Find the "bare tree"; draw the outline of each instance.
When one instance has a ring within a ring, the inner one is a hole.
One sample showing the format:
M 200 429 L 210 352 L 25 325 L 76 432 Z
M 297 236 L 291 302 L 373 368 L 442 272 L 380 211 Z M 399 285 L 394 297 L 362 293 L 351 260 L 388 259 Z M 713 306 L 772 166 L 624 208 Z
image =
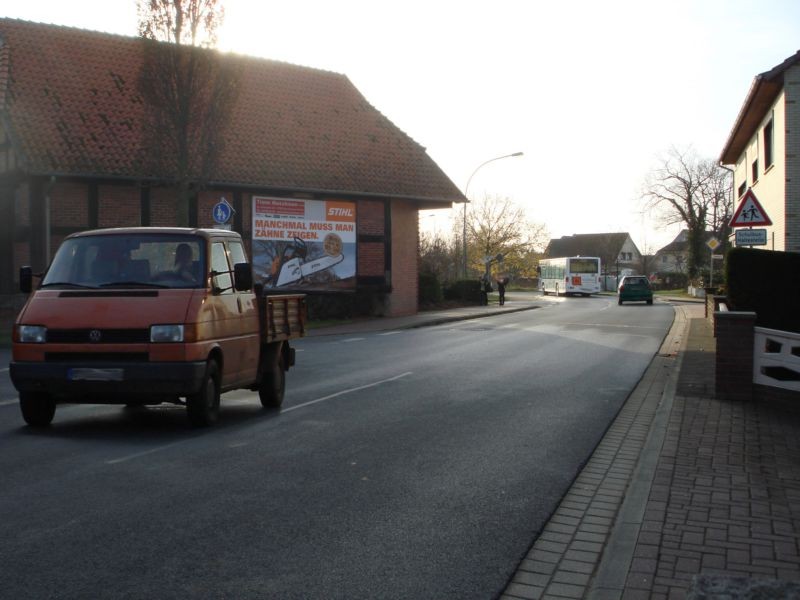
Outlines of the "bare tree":
M 210 49 L 216 41 L 216 31 L 225 14 L 219 0 L 138 0 L 139 32 L 146 40 L 143 64 L 139 80 L 139 88 L 146 105 L 141 161 L 146 169 L 175 187 L 178 225 L 189 225 L 189 200 L 213 177 L 223 148 L 224 134 L 237 93 L 239 76 L 235 62 Z
M 712 170 L 705 189 L 709 204 L 709 225 L 715 236 L 722 244 L 721 251 L 727 248 L 731 231 L 730 222 L 733 216 L 734 206 L 732 192 L 732 173 L 725 168 L 719 167 Z
M 639 272 L 645 275 L 649 275 L 657 270 L 657 261 L 654 250 L 651 245 L 646 242 L 642 245 Z
M 440 233 L 421 232 L 419 243 L 419 273 L 428 273 L 436 276 L 440 282 L 449 281 L 456 278 L 460 263 L 459 247 L 454 242 L 454 238 L 449 239 Z
M 648 174 L 642 194 L 647 209 L 658 211 L 664 225 L 679 224 L 685 225 L 688 231 L 688 272 L 690 277 L 695 277 L 704 261 L 704 253 L 703 249 L 705 233 L 709 225 L 718 226 L 718 223 L 708 222 L 722 216 L 725 205 L 730 202 L 730 173 L 718 165 L 714 160 L 698 158 L 691 149 L 682 150 L 672 147 L 660 161 L 660 165 Z
M 503 262 L 504 269 L 511 270 L 520 274 L 530 274 L 534 268 L 531 258 L 531 251 L 541 251 L 548 239 L 547 229 L 544 225 L 531 222 L 526 216 L 524 210 L 509 199 L 487 195 L 483 199 L 473 203 L 467 217 L 468 264 L 474 269 L 482 273 L 489 274 L 494 263 Z

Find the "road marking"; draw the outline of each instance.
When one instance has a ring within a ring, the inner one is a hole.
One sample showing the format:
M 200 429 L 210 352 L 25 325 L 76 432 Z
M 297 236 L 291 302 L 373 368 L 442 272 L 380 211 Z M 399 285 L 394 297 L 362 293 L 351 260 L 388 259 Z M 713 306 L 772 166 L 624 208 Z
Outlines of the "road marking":
M 18 403 L 18 399 L 6 399 L 4 400 L 0 400 L 0 406 L 5 406 L 14 404 Z
M 9 368 L 2 368 L 4 369 L 0 369 L 0 373 L 8 372 L 9 370 Z
M 367 338 L 360 337 L 356 337 L 358 338 L 351 338 L 343 340 L 341 341 L 344 343 L 348 343 L 352 342 L 361 341 L 365 340 Z
M 399 375 L 361 386 L 340 391 L 305 403 L 281 410 L 280 414 L 286 413 L 344 395 L 350 393 L 378 386 L 411 375 L 413 372 L 406 372 Z M 165 445 L 153 448 L 119 458 L 105 461 L 106 465 L 115 465 L 161 451 L 183 443 L 188 440 L 180 440 Z M 239 445 L 235 443 L 229 447 L 238 447 Z
M 116 459 L 108 460 L 104 464 L 113 465 L 144 456 L 167 449 L 182 443 L 187 440 L 180 440 L 175 442 L 130 455 Z
M 402 333 L 401 329 L 396 331 L 392 331 L 380 333 L 377 335 L 384 336 L 394 335 L 397 334 Z
M 286 413 L 315 404 L 350 393 L 378 386 L 382 384 L 397 380 L 410 375 L 414 372 L 405 372 L 397 376 L 361 386 L 344 390 L 301 404 L 284 409 L 281 410 L 281 414 Z

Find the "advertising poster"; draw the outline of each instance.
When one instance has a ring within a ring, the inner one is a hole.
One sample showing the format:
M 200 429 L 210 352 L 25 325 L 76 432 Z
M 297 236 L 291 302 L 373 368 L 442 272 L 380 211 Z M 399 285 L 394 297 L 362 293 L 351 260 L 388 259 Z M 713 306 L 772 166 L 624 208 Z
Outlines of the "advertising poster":
M 356 207 L 355 202 L 293 199 L 253 196 L 252 246 L 254 277 L 265 285 L 265 289 L 278 288 L 286 290 L 315 290 L 354 289 L 356 281 Z

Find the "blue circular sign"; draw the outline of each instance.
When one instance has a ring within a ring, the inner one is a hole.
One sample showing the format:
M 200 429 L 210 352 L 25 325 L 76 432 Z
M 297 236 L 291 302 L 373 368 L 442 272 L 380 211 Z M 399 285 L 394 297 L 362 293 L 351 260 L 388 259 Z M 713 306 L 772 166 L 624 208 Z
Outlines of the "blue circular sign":
M 227 223 L 230 219 L 232 215 L 232 208 L 228 203 L 224 201 L 219 201 L 213 208 L 213 219 L 216 223 L 221 224 Z

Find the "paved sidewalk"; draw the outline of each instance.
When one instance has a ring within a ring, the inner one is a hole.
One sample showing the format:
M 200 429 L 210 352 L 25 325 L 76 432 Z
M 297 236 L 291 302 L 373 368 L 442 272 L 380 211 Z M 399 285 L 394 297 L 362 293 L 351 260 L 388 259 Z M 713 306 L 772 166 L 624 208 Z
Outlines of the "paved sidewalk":
M 701 304 L 677 304 L 675 322 L 662 347 L 594 453 L 531 548 L 503 594 L 502 599 L 577 598 L 609 599 L 670 598 L 800 598 L 800 404 L 723 402 L 713 399 L 715 343 Z

